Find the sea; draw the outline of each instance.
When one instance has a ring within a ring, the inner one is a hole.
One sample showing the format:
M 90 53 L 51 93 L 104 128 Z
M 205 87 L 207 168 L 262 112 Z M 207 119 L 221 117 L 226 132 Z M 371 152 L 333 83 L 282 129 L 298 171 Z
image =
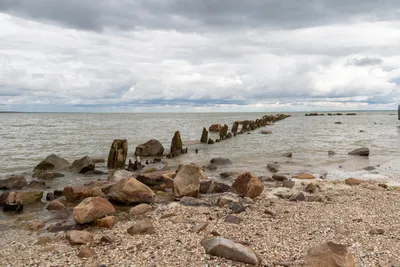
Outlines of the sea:
M 22 174 L 31 179 L 33 168 L 47 156 L 54 153 L 70 161 L 87 156 L 107 159 L 113 139 L 128 139 L 128 158 L 133 159 L 136 146 L 151 139 L 158 139 L 168 151 L 175 131 L 180 132 L 185 147 L 188 147 L 188 153 L 173 159 L 165 159 L 169 166 L 177 166 L 181 163 L 192 162 L 206 167 L 214 157 L 229 158 L 232 164 L 220 167 L 216 170 L 207 172 L 210 178 L 218 179 L 221 172 L 230 171 L 241 172 L 248 171 L 258 176 L 270 176 L 271 174 L 266 167 L 268 163 L 279 163 L 281 172 L 295 175 L 302 172 L 309 172 L 318 177 L 324 176 L 328 179 L 342 179 L 353 177 L 364 179 L 384 179 L 391 183 L 400 182 L 400 122 L 395 111 L 356 111 L 356 116 L 347 116 L 348 111 L 342 111 L 343 115 L 328 116 L 328 112 L 322 112 L 325 116 L 305 116 L 305 112 L 285 112 L 291 117 L 245 134 L 210 145 L 199 143 L 203 127 L 208 128 L 212 123 L 227 124 L 230 128 L 235 121 L 254 120 L 263 116 L 277 113 L 130 113 L 123 114 L 111 113 L 0 113 L 0 180 L 12 174 Z M 67 185 L 78 185 L 94 179 L 90 176 L 66 173 L 66 176 L 48 182 L 51 189 L 61 188 Z M 350 156 L 347 152 L 360 147 L 369 147 L 370 157 Z M 104 163 L 96 165 L 96 169 L 107 171 Z M 260 130 L 271 130 L 273 134 L 261 134 Z M 293 156 L 289 158 L 282 156 L 287 152 L 292 152 Z M 376 167 L 372 172 L 363 169 L 368 166 Z M 336 154 L 332 156 L 328 155 L 328 150 L 333 150 Z M 150 165 L 145 168 L 158 168 L 159 166 Z M 218 134 L 211 134 L 211 138 L 217 138 Z

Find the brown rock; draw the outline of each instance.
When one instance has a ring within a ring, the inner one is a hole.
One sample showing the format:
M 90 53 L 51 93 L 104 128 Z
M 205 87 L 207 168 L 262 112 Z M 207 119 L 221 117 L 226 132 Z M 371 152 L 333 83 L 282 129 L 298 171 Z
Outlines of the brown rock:
M 208 192 L 213 181 L 211 180 L 203 180 L 205 181 L 200 181 L 200 187 L 199 192 L 202 194 L 206 194 Z
M 82 230 L 83 231 L 77 230 L 72 230 L 67 233 L 66 238 L 68 241 L 70 245 L 79 245 L 88 244 L 92 242 L 93 240 L 93 235 L 89 232 Z
M 89 197 L 102 197 L 105 195 L 99 187 L 83 186 L 67 186 L 69 187 L 65 187 L 63 193 L 66 198 L 68 202 L 74 202 L 82 200 Z
M 138 181 L 146 185 L 151 187 L 155 186 L 159 186 L 163 188 L 173 188 L 173 180 L 177 172 L 173 171 L 155 171 L 153 172 L 144 172 L 138 175 L 136 178 Z
M 58 170 L 60 170 L 66 168 L 69 164 L 70 163 L 66 160 L 54 154 L 52 154 L 47 157 L 34 168 L 34 176 L 38 175 L 42 172 L 55 169 Z
M 119 182 L 112 187 L 111 188 L 108 195 L 113 200 L 125 203 L 152 203 L 155 197 L 155 193 L 148 187 L 134 178 L 130 178 L 128 179 L 124 179 Z
M 313 175 L 309 173 L 302 173 L 299 175 L 294 177 L 294 178 L 299 179 L 315 179 L 317 178 Z
M 372 229 L 368 232 L 372 235 L 382 235 L 386 232 L 385 231 L 384 229 L 374 228 Z
M 174 183 L 174 194 L 176 198 L 180 198 L 184 196 L 198 197 L 200 186 L 200 180 L 207 180 L 207 177 L 202 170 L 201 167 L 195 164 L 191 163 L 192 164 L 186 164 L 181 167 L 173 181 Z
M 305 193 L 306 192 L 314 194 L 317 190 L 317 188 L 315 184 L 314 183 L 310 183 L 305 187 L 304 191 L 305 189 Z
M 190 232 L 196 233 L 200 233 L 202 231 L 208 226 L 208 222 L 200 222 L 202 223 L 197 223 L 191 228 Z
M 354 178 L 349 178 L 345 180 L 345 184 L 352 186 L 355 186 L 361 184 L 361 180 Z
M 306 198 L 304 194 L 300 192 L 300 193 L 293 194 L 289 199 L 289 201 L 304 201 Z
M 75 220 L 78 224 L 82 224 L 92 222 L 107 215 L 114 214 L 115 210 L 114 206 L 106 199 L 99 197 L 90 197 L 85 199 L 77 206 L 73 210 L 73 216 Z
M 129 214 L 129 216 L 133 217 L 134 216 L 143 215 L 151 211 L 152 211 L 152 206 L 148 204 L 140 204 L 136 206 L 131 208 Z
M 256 177 L 252 175 L 248 172 L 246 172 L 239 175 L 234 182 L 231 188 L 233 192 L 237 194 L 242 197 L 248 196 L 246 197 L 254 198 L 260 195 L 263 191 L 264 190 L 264 186 L 260 180 Z
M 86 156 L 82 158 L 74 161 L 71 165 L 70 169 L 73 171 L 80 173 L 86 173 L 86 172 L 95 170 L 95 164 L 91 159 L 90 157 Z
M 235 121 L 232 127 L 231 132 L 235 135 L 236 135 L 238 130 L 239 124 L 239 122 L 237 121 Z
M 224 220 L 224 222 L 226 222 L 234 224 L 240 224 L 243 220 L 243 219 L 234 215 L 230 215 L 230 214 L 226 216 Z
M 28 183 L 24 176 L 20 175 L 12 175 L 3 180 L 0 180 L 0 190 L 18 189 L 22 189 L 23 187 L 28 185 Z
M 317 246 L 310 249 L 304 259 L 304 267 L 354 267 L 355 265 L 354 258 L 352 254 L 348 250 L 346 246 L 338 244 L 331 242 L 326 242 L 328 243 L 321 244 Z
M 109 237 L 111 236 L 105 235 L 101 237 L 100 242 L 102 243 L 106 243 L 110 244 L 114 242 L 113 238 Z
M 284 174 L 279 173 L 275 173 L 272 175 L 272 179 L 276 181 L 283 181 L 288 180 L 288 177 Z
M 94 226 L 106 228 L 112 229 L 117 222 L 117 217 L 113 216 L 108 216 L 100 219 L 96 219 L 94 223 Z
M 5 201 L 6 204 L 10 205 L 17 204 L 21 204 L 25 205 L 32 204 L 38 202 L 40 202 L 43 197 L 43 192 L 41 191 L 24 191 L 22 192 L 9 192 L 7 197 Z
M 156 139 L 152 139 L 143 144 L 138 145 L 135 150 L 135 155 L 138 156 L 143 157 L 162 156 L 164 152 L 164 148 L 161 143 L 157 140 Z
M 52 201 L 51 201 L 47 207 L 47 210 L 61 210 L 65 208 L 65 205 L 59 201 L 58 200 L 54 200 Z
M 222 126 L 219 124 L 213 124 L 209 127 L 209 131 L 212 132 L 219 132 Z
M 131 235 L 137 235 L 154 234 L 155 232 L 155 230 L 152 223 L 149 219 L 145 219 L 137 221 L 131 226 L 131 227 L 127 229 L 127 232 Z
M 126 139 L 117 139 L 113 141 L 113 142 L 110 149 L 107 164 L 107 168 L 110 169 L 116 169 L 125 168 L 125 164 L 127 156 L 128 148 L 128 143 Z
M 82 247 L 79 252 L 78 255 L 78 257 L 83 258 L 91 258 L 95 256 L 96 255 L 94 251 L 91 248 L 87 247 Z
M 171 142 L 170 153 L 171 153 L 173 157 L 180 155 L 182 152 L 182 143 L 181 136 L 179 131 L 176 131 L 173 137 Z
M 289 180 L 283 180 L 283 184 L 282 182 L 283 187 L 288 188 L 293 188 L 295 185 L 295 181 Z

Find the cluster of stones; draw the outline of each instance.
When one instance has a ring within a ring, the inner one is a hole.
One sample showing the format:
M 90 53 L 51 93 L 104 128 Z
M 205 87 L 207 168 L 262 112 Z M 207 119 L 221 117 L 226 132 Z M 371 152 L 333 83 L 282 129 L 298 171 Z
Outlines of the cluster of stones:
M 223 140 L 231 138 L 239 134 L 242 134 L 246 132 L 252 131 L 258 128 L 264 127 L 268 125 L 272 125 L 273 123 L 284 119 L 291 115 L 279 114 L 277 115 L 264 115 L 261 119 L 240 121 L 235 121 L 232 126 L 230 133 L 228 125 L 214 124 L 211 125 L 208 130 L 204 127 L 201 135 L 200 142 L 206 144 L 214 144 L 215 142 L 219 142 Z M 219 133 L 219 139 L 214 140 L 208 137 L 209 132 Z M 270 133 L 270 131 L 262 131 L 262 133 Z M 239 125 L 243 125 L 242 126 L 239 132 Z

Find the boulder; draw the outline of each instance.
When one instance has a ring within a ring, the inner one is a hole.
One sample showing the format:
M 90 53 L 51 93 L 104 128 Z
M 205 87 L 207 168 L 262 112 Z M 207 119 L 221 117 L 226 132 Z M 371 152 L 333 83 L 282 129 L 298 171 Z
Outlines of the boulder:
M 21 192 L 9 192 L 6 201 L 5 199 L 5 203 L 8 205 L 20 204 L 25 205 L 32 204 L 38 202 L 40 202 L 43 197 L 43 191 L 25 191 Z
M 144 172 L 140 174 L 136 177 L 137 180 L 146 185 L 151 187 L 155 186 L 159 186 L 162 188 L 173 188 L 173 180 L 177 172 L 173 171 L 155 171 L 153 172 Z
M 164 152 L 164 148 L 161 143 L 157 140 L 156 139 L 152 139 L 143 144 L 138 145 L 135 150 L 135 155 L 138 156 L 145 157 L 162 156 Z
M 103 197 L 105 196 L 101 189 L 99 187 L 85 186 L 68 186 L 64 188 L 63 193 L 63 194 L 69 202 L 74 202 L 82 200 L 89 197 Z
M 172 156 L 173 157 L 177 156 L 181 154 L 183 149 L 182 147 L 182 143 L 181 136 L 179 131 L 176 131 L 172 139 L 171 143 L 170 152 Z
M 369 148 L 365 147 L 361 147 L 363 148 L 359 148 L 352 151 L 347 154 L 351 155 L 367 156 L 369 156 Z
M 136 206 L 131 208 L 129 214 L 130 217 L 141 215 L 143 215 L 151 211 L 152 211 L 152 206 L 148 204 L 140 204 Z
M 69 162 L 66 160 L 54 154 L 52 154 L 48 156 L 35 167 L 33 171 L 36 174 L 38 174 L 45 171 L 52 170 L 61 170 L 69 166 Z
M 209 127 L 209 131 L 212 132 L 219 132 L 222 126 L 219 124 L 213 124 Z
M 271 163 L 267 164 L 267 167 L 270 172 L 275 173 L 279 172 L 280 165 L 277 163 Z
M 120 181 L 110 188 L 108 195 L 110 199 L 121 202 L 126 203 L 152 203 L 155 197 L 155 193 L 148 187 L 134 178 L 128 178 Z
M 90 244 L 93 240 L 93 236 L 90 232 L 77 230 L 72 230 L 67 233 L 66 238 L 68 241 L 70 245 L 79 245 Z
M 84 247 L 81 248 L 77 256 L 80 258 L 91 258 L 96 256 L 94 255 L 96 255 L 94 251 L 89 247 L 84 246 Z
M 0 180 L 0 190 L 21 189 L 23 188 L 23 187 L 28 185 L 28 183 L 24 176 L 20 175 L 12 175 L 3 180 Z
M 350 253 L 345 245 L 338 244 L 331 242 L 327 242 L 314 247 L 310 249 L 307 254 L 304 258 L 304 263 L 303 267 L 322 267 L 320 266 L 329 267 L 354 267 L 355 263 L 354 256 Z
M 306 180 L 309 179 L 315 179 L 317 178 L 313 175 L 309 173 L 302 173 L 298 175 L 293 177 L 293 178 Z
M 232 163 L 229 159 L 220 157 L 216 157 L 218 158 L 213 158 L 209 161 L 213 164 L 216 165 L 223 165 L 232 164 Z
M 114 214 L 115 210 L 114 206 L 106 199 L 99 197 L 90 197 L 85 199 L 78 205 L 73 209 L 73 216 L 75 220 L 78 224 L 82 224 L 92 222 L 98 219 L 102 218 L 107 215 Z
M 207 143 L 208 141 L 208 132 L 204 126 L 200 141 L 202 143 Z
M 176 175 L 173 181 L 174 187 L 174 194 L 176 198 L 180 198 L 185 196 L 198 197 L 200 186 L 200 180 L 207 180 L 207 176 L 204 173 L 200 166 L 192 163 L 190 164 L 186 164 L 181 166 Z
M 49 172 L 45 171 L 38 174 L 34 174 L 33 177 L 44 180 L 52 180 L 56 178 L 62 177 L 66 176 L 64 174 L 56 172 Z
M 283 180 L 282 186 L 286 188 L 293 188 L 295 185 L 295 181 L 291 180 Z
M 154 226 L 153 226 L 152 222 L 148 219 L 144 219 L 142 220 L 136 221 L 131 227 L 127 229 L 127 232 L 131 235 L 137 235 L 154 234 L 155 232 Z
M 237 194 L 242 197 L 248 196 L 246 197 L 254 198 L 258 196 L 262 193 L 264 189 L 264 185 L 263 184 L 259 179 L 248 172 L 246 172 L 239 175 L 234 182 L 231 188 L 233 192 Z
M 115 183 L 121 181 L 122 179 L 131 178 L 133 177 L 133 172 L 132 172 L 125 170 L 118 170 L 113 173 L 113 174 L 108 177 L 108 181 Z
M 305 195 L 301 192 L 297 193 L 296 193 L 292 195 L 289 199 L 289 201 L 302 201 L 306 200 L 306 199 Z
M 222 257 L 227 259 L 257 266 L 259 265 L 260 261 L 256 254 L 250 247 L 246 246 L 241 243 L 219 236 L 215 237 L 212 237 L 201 240 L 201 244 L 204 248 L 207 254 L 215 256 Z
M 57 200 L 52 200 L 54 201 L 51 201 L 47 207 L 47 210 L 61 210 L 65 208 L 65 205 L 61 202 Z
M 81 173 L 85 173 L 89 171 L 93 171 L 95 168 L 95 164 L 91 159 L 90 157 L 86 156 L 82 158 L 73 162 L 70 169 L 75 172 Z
M 113 141 L 113 142 L 110 149 L 107 164 L 107 168 L 110 169 L 116 169 L 125 168 L 125 164 L 127 156 L 128 148 L 128 143 L 126 139 L 117 139 Z
M 117 217 L 113 216 L 107 216 L 105 217 L 100 219 L 96 219 L 94 222 L 94 226 L 105 228 L 112 229 L 117 222 Z
M 345 184 L 352 186 L 358 185 L 361 184 L 361 180 L 359 179 L 353 178 L 349 178 L 345 180 Z
M 288 177 L 284 174 L 279 173 L 275 173 L 272 175 L 272 179 L 276 181 L 283 181 L 288 180 Z

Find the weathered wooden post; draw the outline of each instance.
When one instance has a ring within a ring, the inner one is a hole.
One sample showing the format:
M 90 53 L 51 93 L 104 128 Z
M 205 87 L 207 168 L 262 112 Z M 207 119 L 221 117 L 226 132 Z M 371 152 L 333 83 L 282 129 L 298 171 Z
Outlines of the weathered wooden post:
M 112 143 L 108 158 L 107 164 L 107 168 L 110 169 L 116 169 L 125 168 L 125 162 L 127 157 L 128 147 L 128 143 L 126 139 L 116 139 Z
M 398 120 L 400 120 L 400 104 L 398 107 Z
M 177 156 L 182 153 L 182 143 L 181 136 L 179 131 L 176 131 L 173 137 L 171 144 L 170 152 L 172 156 L 173 157 Z

